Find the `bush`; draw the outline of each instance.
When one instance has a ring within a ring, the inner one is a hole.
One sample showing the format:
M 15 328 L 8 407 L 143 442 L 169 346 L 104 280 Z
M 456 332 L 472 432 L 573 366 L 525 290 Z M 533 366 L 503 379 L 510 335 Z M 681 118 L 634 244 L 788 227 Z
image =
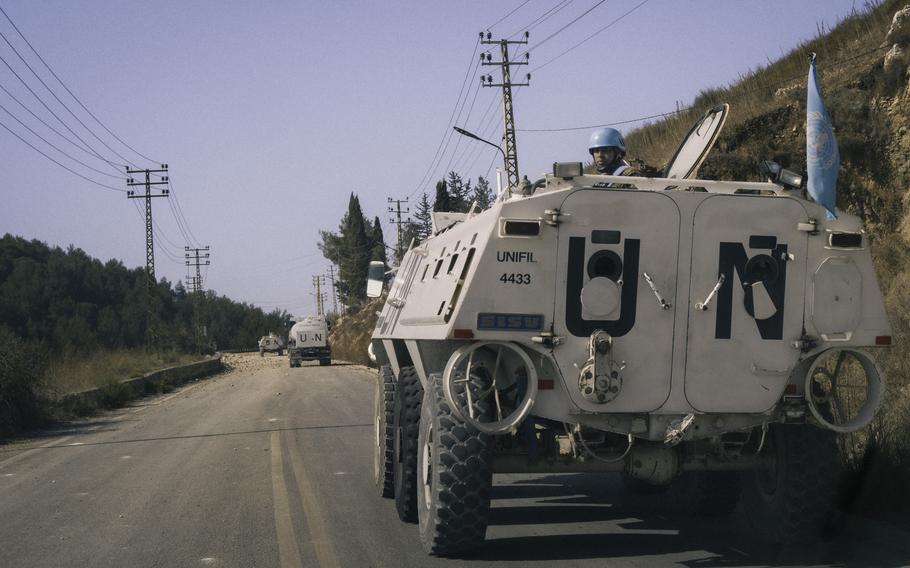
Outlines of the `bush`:
M 47 365 L 46 355 L 39 345 L 24 341 L 4 327 L 0 327 L 0 436 L 8 435 L 25 428 L 36 426 L 47 416 L 48 400 L 45 390 L 44 375 Z

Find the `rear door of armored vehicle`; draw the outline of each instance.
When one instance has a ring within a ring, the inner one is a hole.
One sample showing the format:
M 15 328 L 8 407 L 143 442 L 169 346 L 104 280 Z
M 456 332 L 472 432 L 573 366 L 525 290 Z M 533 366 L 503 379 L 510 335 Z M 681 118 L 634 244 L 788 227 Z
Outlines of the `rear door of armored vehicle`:
M 686 359 L 685 384 L 686 398 L 695 409 L 704 412 L 762 412 L 773 406 L 781 396 L 791 370 L 801 352 L 793 344 L 802 336 L 805 306 L 808 233 L 798 230 L 797 225 L 809 218 L 802 204 L 790 198 L 737 195 L 711 195 L 696 208 L 694 219 Z M 723 281 L 705 310 L 696 309 L 696 305 L 705 301 L 722 276 Z
M 673 354 L 675 309 L 663 309 L 643 276 L 646 272 L 667 301 L 674 305 L 677 282 L 680 230 L 680 213 L 676 203 L 667 194 L 613 189 L 580 189 L 569 194 L 560 207 L 554 330 L 566 343 L 553 351 L 560 368 L 566 370 L 582 366 L 587 358 L 589 338 L 596 329 L 606 331 L 613 339 L 613 359 L 625 362 L 623 385 L 617 397 L 606 404 L 595 404 L 584 399 L 576 386 L 578 374 L 566 374 L 567 389 L 576 404 L 584 410 L 602 412 L 646 412 L 658 409 L 669 396 Z

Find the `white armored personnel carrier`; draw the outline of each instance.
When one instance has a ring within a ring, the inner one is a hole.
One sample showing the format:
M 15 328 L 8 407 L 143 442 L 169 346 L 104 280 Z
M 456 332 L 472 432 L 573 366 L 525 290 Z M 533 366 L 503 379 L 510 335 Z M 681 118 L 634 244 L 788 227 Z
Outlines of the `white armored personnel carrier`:
M 375 480 L 381 496 L 394 497 L 400 518 L 417 523 L 425 550 L 436 555 L 458 554 L 478 546 L 485 538 L 493 473 L 620 472 L 630 491 L 656 492 L 681 485 L 684 504 L 699 513 L 728 513 L 742 500 L 755 528 L 776 541 L 813 535 L 834 503 L 838 476 L 837 433 L 860 429 L 871 421 L 883 397 L 883 378 L 869 348 L 890 344 L 890 331 L 861 220 L 845 213 L 833 220 L 799 188 L 799 176 L 766 162 L 767 182 L 706 181 L 694 177 L 725 119 L 726 105 L 705 113 L 660 178 L 583 175 L 582 164 L 554 164 L 554 173 L 532 186 L 505 192 L 490 209 L 478 213 L 437 215 L 433 236 L 408 251 L 397 270 L 373 334 L 372 350 L 381 368 L 376 394 Z

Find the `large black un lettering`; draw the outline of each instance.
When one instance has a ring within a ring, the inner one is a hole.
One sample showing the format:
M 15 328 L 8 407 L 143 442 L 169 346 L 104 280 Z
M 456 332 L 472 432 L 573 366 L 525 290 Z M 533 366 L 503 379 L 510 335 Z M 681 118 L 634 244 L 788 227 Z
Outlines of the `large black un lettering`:
M 786 283 L 787 244 L 776 244 L 776 238 L 770 248 L 770 254 L 764 253 L 749 257 L 743 244 L 738 242 L 720 242 L 718 276 L 723 275 L 725 280 L 718 292 L 715 329 L 715 339 L 731 339 L 733 305 L 733 277 L 735 272 L 742 286 L 744 294 L 744 309 L 754 319 L 762 340 L 779 340 L 783 338 L 783 331 Z M 762 283 L 775 309 L 774 314 L 764 319 L 756 319 L 755 314 L 753 284 Z M 769 240 L 774 237 L 759 237 Z
M 611 250 L 599 250 L 585 261 L 585 237 L 570 237 L 568 256 L 566 298 L 566 325 L 569 332 L 576 337 L 590 336 L 595 330 L 602 330 L 614 337 L 625 336 L 635 325 L 636 314 L 638 273 L 640 252 L 640 239 L 625 239 L 622 258 Z M 590 277 L 605 277 L 617 281 L 622 277 L 619 317 L 609 320 L 587 320 L 582 317 L 581 293 L 583 288 L 586 265 Z

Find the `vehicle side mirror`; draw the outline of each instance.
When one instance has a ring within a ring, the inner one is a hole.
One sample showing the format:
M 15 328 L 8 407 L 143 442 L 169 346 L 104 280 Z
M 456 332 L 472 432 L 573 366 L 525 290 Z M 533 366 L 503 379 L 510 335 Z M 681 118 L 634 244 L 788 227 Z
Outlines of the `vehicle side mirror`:
M 368 278 L 366 292 L 367 296 L 371 298 L 376 298 L 381 296 L 383 290 L 385 273 L 385 264 L 381 261 L 372 261 L 369 266 L 368 273 Z

